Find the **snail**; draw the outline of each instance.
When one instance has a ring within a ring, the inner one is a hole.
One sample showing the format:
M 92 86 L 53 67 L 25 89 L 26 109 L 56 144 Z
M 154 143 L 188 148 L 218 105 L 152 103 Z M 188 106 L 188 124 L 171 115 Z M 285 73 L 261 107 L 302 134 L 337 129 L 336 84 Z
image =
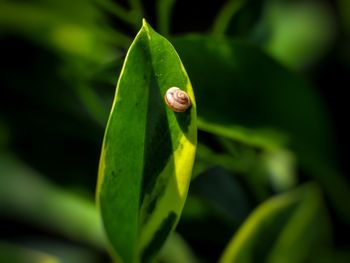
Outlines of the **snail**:
M 187 110 L 191 105 L 191 101 L 187 93 L 179 88 L 177 87 L 170 87 L 166 92 L 165 96 L 164 96 L 166 104 L 174 111 L 177 112 L 183 112 Z

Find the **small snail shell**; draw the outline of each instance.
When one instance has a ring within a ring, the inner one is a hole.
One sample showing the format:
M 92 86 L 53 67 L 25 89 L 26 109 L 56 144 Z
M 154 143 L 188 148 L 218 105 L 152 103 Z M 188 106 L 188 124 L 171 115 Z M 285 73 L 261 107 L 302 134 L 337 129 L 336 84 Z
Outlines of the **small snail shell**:
M 172 87 L 167 90 L 167 91 L 164 98 L 166 103 L 173 111 L 178 112 L 183 112 L 187 110 L 191 105 L 191 101 L 187 93 L 179 88 L 177 87 Z

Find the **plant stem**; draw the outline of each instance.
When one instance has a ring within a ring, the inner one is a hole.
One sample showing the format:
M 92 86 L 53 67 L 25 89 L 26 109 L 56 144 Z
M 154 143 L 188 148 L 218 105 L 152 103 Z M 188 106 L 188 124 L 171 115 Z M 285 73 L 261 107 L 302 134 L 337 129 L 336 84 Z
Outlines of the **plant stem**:
M 212 28 L 212 34 L 215 35 L 223 35 L 226 31 L 233 16 L 238 12 L 245 2 L 245 0 L 228 0 L 221 9 L 218 14 L 214 22 L 214 24 Z
M 107 11 L 114 15 L 121 20 L 126 23 L 132 26 L 136 29 L 139 27 L 139 23 L 140 19 L 135 19 L 135 16 L 132 14 L 127 10 L 126 10 L 121 6 L 115 2 L 113 2 L 110 0 L 97 0 L 97 3 L 103 8 Z
M 156 5 L 157 10 L 158 28 L 160 33 L 165 36 L 168 36 L 170 31 L 170 22 L 172 13 L 172 9 L 176 1 L 174 0 L 158 0 L 157 3 L 157 7 Z

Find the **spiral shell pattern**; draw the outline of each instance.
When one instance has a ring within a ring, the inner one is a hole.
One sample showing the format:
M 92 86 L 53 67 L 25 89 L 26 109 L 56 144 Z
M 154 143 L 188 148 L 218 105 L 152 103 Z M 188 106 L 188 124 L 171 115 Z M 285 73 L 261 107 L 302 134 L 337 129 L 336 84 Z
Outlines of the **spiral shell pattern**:
M 166 103 L 173 111 L 178 112 L 183 112 L 187 110 L 191 105 L 191 101 L 187 93 L 184 91 L 177 87 L 172 87 L 167 90 L 167 91 L 165 95 L 165 101 Z

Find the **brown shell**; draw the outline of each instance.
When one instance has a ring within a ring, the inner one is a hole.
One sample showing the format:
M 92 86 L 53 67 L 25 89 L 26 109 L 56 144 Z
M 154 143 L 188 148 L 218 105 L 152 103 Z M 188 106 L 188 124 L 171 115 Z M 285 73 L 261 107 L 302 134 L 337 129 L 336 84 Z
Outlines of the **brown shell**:
M 179 88 L 177 87 L 172 87 L 167 90 L 167 91 L 164 97 L 166 103 L 173 111 L 178 112 L 183 112 L 187 110 L 191 105 L 191 101 L 187 93 Z

